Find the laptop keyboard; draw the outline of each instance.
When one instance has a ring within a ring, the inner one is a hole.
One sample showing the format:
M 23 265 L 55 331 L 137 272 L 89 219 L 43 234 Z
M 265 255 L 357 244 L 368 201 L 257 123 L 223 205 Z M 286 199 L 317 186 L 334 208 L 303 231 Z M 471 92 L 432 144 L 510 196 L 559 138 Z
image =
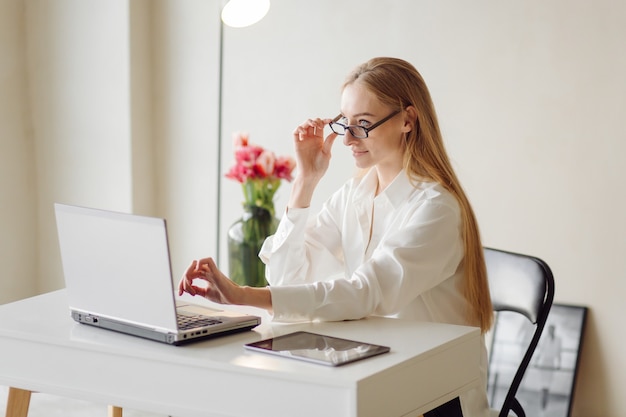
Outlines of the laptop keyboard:
M 190 315 L 178 314 L 177 317 L 179 330 L 186 330 L 194 328 L 201 327 L 209 326 L 222 323 L 221 320 L 210 317 L 199 315 Z

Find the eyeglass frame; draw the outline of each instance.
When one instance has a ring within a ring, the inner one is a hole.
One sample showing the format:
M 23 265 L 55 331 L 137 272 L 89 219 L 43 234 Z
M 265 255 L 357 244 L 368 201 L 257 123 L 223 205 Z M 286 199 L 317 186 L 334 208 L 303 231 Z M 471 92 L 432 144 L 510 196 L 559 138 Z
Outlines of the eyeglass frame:
M 365 139 L 369 137 L 369 132 L 381 125 L 392 118 L 400 112 L 400 110 L 394 110 L 391 114 L 369 127 L 366 127 L 354 125 L 345 125 L 341 123 L 337 123 L 337 119 L 338 120 L 344 116 L 340 114 L 333 119 L 329 124 L 329 126 L 334 133 L 343 137 L 346 133 L 346 131 L 350 131 L 350 133 L 354 138 L 359 139 Z M 352 128 L 357 128 L 365 130 L 365 136 L 363 137 L 358 136 L 353 133 Z M 344 132 L 340 133 L 336 132 L 333 128 L 334 124 L 340 125 L 344 128 Z

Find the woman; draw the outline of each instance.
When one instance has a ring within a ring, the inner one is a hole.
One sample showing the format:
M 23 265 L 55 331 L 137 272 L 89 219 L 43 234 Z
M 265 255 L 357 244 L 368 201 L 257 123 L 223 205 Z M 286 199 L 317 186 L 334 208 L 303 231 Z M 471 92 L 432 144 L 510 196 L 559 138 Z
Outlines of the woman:
M 333 320 L 358 319 L 370 315 L 383 315 L 418 320 L 478 326 L 484 333 L 490 328 L 493 316 L 480 237 L 474 214 L 447 156 L 430 94 L 420 74 L 411 64 L 396 58 L 375 58 L 355 68 L 342 87 L 341 114 L 334 119 L 309 119 L 296 128 L 293 134 L 298 171 L 294 180 L 288 205 L 275 235 L 267 239 L 260 253 L 271 288 L 238 287 L 219 271 L 211 257 L 193 262 L 181 280 L 179 291 L 202 296 L 221 303 L 250 305 L 265 308 L 272 312 L 275 320 Z M 328 168 L 334 141 L 341 134 L 345 145 L 351 148 L 356 165 L 364 174 L 349 181 L 328 199 L 319 214 L 309 222 L 309 208 L 314 190 Z M 461 415 L 475 417 L 488 415 L 485 389 L 477 389 L 448 405 L 425 415 Z M 486 387 L 486 349 L 482 349 L 481 368 Z M 192 284 L 196 278 L 208 281 L 206 288 Z M 328 124 L 333 132 L 324 138 L 324 128 Z

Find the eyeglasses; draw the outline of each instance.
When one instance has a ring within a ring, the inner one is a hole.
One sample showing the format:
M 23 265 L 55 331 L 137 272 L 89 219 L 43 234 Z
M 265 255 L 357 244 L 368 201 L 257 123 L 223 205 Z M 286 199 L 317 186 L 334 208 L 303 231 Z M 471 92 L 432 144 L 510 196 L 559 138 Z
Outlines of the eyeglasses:
M 359 139 L 363 139 L 368 138 L 369 132 L 382 124 L 387 121 L 400 112 L 400 110 L 396 110 L 389 115 L 378 122 L 374 124 L 369 127 L 365 127 L 356 125 L 345 125 L 336 121 L 343 117 L 341 114 L 339 115 L 330 122 L 329 125 L 332 131 L 337 134 L 342 136 L 346 134 L 346 131 L 349 131 L 353 137 Z

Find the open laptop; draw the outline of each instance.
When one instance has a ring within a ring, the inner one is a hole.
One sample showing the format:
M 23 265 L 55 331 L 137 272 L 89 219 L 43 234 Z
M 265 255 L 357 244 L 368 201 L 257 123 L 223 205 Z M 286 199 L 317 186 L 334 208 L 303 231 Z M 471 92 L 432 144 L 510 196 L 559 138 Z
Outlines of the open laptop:
M 175 345 L 251 329 L 261 323 L 261 317 L 211 309 L 198 304 L 184 303 L 176 299 L 171 267 L 165 219 L 149 217 L 55 203 L 55 212 L 62 263 L 71 315 L 77 322 Z

